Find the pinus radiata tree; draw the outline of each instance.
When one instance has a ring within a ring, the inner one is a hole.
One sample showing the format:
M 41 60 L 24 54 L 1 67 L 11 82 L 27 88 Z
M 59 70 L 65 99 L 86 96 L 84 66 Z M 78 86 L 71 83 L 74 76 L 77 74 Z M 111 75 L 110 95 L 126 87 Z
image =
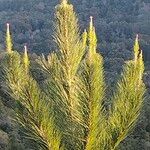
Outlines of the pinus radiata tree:
M 57 50 L 49 54 L 46 59 L 43 54 L 37 61 L 41 69 L 47 76 L 47 77 L 42 86 L 39 86 L 38 82 L 33 78 L 30 72 L 30 64 L 27 52 L 27 48 L 25 45 L 25 52 L 23 57 L 15 51 L 8 52 L 5 57 L 3 63 L 4 68 L 5 86 L 6 89 L 17 103 L 15 111 L 16 113 L 16 120 L 24 129 L 25 137 L 35 142 L 39 147 L 39 149 L 56 150 L 60 149 L 69 150 L 114 150 L 118 148 L 120 143 L 125 139 L 132 130 L 140 114 L 144 97 L 145 89 L 142 79 L 144 68 L 142 53 L 139 46 L 137 35 L 134 47 L 134 59 L 126 62 L 123 71 L 114 91 L 113 95 L 111 99 L 112 104 L 107 109 L 105 106 L 106 92 L 107 88 L 105 82 L 103 64 L 103 58 L 97 51 L 97 39 L 92 17 L 90 17 L 90 23 L 88 31 L 86 33 L 86 29 L 82 35 L 79 31 L 78 20 L 71 4 L 68 4 L 67 0 L 62 0 L 60 4 L 56 6 L 55 21 L 55 28 L 54 39 L 56 44 Z M 10 47 L 10 40 L 7 40 L 7 47 Z

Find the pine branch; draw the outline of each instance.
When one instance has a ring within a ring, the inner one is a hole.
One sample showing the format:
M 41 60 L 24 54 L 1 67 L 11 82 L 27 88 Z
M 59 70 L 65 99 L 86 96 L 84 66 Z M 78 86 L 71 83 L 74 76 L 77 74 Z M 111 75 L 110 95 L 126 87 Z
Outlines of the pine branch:
M 12 50 L 13 45 L 11 36 L 10 31 L 10 25 L 11 24 L 7 23 L 6 37 L 6 49 L 9 54 L 10 52 L 11 54 Z
M 61 136 L 60 135 L 55 127 L 53 120 L 53 116 L 51 108 L 51 103 L 48 103 L 48 99 L 43 92 L 39 89 L 38 85 L 35 80 L 32 79 L 29 74 L 27 74 L 23 64 L 22 65 L 21 59 L 19 54 L 15 52 L 11 53 L 13 54 L 7 54 L 6 59 L 7 63 L 5 63 L 5 76 L 8 88 L 11 90 L 11 93 L 15 100 L 19 101 L 22 106 L 23 110 L 19 110 L 19 108 L 18 107 L 17 116 L 17 120 L 25 129 L 27 131 L 30 133 L 30 138 L 35 139 L 33 140 L 40 144 L 38 145 L 44 145 L 45 148 L 49 150 L 54 149 L 59 149 L 60 147 Z
M 93 25 L 93 21 L 91 16 L 89 31 L 88 34 L 88 50 L 87 55 L 83 63 L 83 65 L 81 69 L 81 81 L 83 82 L 80 87 L 82 92 L 81 95 L 81 101 L 83 101 L 83 115 L 85 120 L 84 120 L 87 127 L 85 131 L 85 138 L 86 140 L 85 145 L 85 149 L 89 150 L 106 148 L 107 141 L 106 143 L 105 140 L 109 139 L 107 131 L 108 128 L 105 114 L 104 113 L 103 102 L 105 94 L 104 72 L 103 69 L 103 60 L 101 56 L 97 53 L 96 52 L 97 44 L 97 40 L 94 26 Z
M 17 103 L 16 112 L 16 121 L 25 129 L 25 136 L 29 139 L 34 141 L 39 145 L 41 149 L 54 150 L 60 150 L 64 149 L 69 150 L 115 150 L 119 145 L 128 135 L 135 125 L 140 114 L 144 97 L 145 87 L 142 80 L 142 76 L 144 71 L 144 65 L 142 55 L 138 41 L 138 35 L 136 38 L 134 48 L 134 60 L 125 65 L 121 78 L 117 84 L 117 89 L 111 99 L 113 103 L 111 110 L 106 111 L 104 107 L 105 92 L 106 88 L 104 77 L 103 59 L 101 55 L 96 52 L 97 48 L 97 40 L 95 28 L 93 24 L 93 17 L 90 17 L 90 24 L 88 34 L 86 31 L 80 36 L 78 20 L 71 4 L 68 4 L 68 0 L 61 0 L 60 4 L 56 6 L 56 10 L 55 19 L 56 21 L 54 37 L 55 42 L 59 51 L 49 54 L 47 58 L 43 56 L 37 60 L 42 70 L 47 75 L 47 79 L 43 83 L 43 90 L 37 83 L 29 73 L 30 62 L 27 54 L 27 50 L 26 46 L 23 60 L 18 53 L 12 50 L 12 43 L 9 29 L 9 25 L 7 25 L 6 45 L 7 49 L 7 53 L 3 61 L 5 87 L 7 92 L 10 93 Z
M 139 56 L 139 50 L 138 39 L 136 39 L 134 52 L 135 56 L 133 61 L 128 62 L 124 68 L 121 80 L 118 83 L 117 87 L 117 91 L 114 95 L 112 99 L 114 102 L 112 109 L 111 115 L 110 115 L 109 119 L 112 135 L 112 145 L 111 149 L 115 150 L 118 146 L 127 136 L 130 133 L 138 119 L 141 110 L 143 105 L 143 101 L 145 92 L 145 88 L 144 84 L 142 80 L 142 76 L 144 71 L 144 66 L 143 62 L 142 53 L 141 52 Z
M 76 15 L 73 10 L 73 6 L 63 2 L 56 7 L 56 24 L 55 41 L 60 51 L 56 53 L 57 60 L 54 61 L 54 63 L 49 63 L 51 58 L 49 56 L 47 63 L 43 58 L 40 63 L 45 71 L 52 76 L 46 81 L 46 86 L 47 88 L 46 93 L 52 98 L 54 103 L 55 117 L 55 121 L 58 126 L 65 132 L 66 132 L 73 137 L 67 137 L 66 141 L 71 144 L 67 145 L 73 145 L 73 141 L 77 145 L 77 149 L 80 149 L 78 145 L 80 145 L 76 139 L 80 139 L 83 133 L 82 128 L 83 125 L 82 122 L 83 119 L 80 110 L 80 102 L 78 98 L 78 87 L 79 81 L 77 76 L 76 76 L 80 63 L 85 52 L 86 38 L 86 33 L 83 34 L 83 39 L 80 37 L 79 32 L 78 21 Z M 75 135 L 77 138 L 75 139 Z

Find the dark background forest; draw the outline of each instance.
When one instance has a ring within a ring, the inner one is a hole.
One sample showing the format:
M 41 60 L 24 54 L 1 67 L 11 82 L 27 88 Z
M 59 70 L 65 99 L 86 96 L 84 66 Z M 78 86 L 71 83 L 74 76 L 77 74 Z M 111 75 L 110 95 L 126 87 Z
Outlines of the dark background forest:
M 143 110 L 137 126 L 130 136 L 122 143 L 121 148 L 123 150 L 150 150 L 150 76 L 150 50 L 149 52 L 150 44 L 150 0 L 70 0 L 74 7 L 79 19 L 80 27 L 81 32 L 87 27 L 90 15 L 94 17 L 94 21 L 98 38 L 98 49 L 103 56 L 105 62 L 104 64 L 107 84 L 112 89 L 122 69 L 124 62 L 132 58 L 133 45 L 136 34 L 139 34 L 141 47 L 144 53 L 145 68 L 145 75 L 143 78 L 147 88 L 147 92 Z M 54 13 L 55 7 L 59 2 L 59 0 L 0 0 L 0 56 L 1 58 L 5 50 L 5 39 L 6 23 L 10 23 L 12 35 L 14 43 L 14 49 L 23 52 L 23 46 L 27 43 L 30 55 L 33 59 L 42 53 L 47 54 L 53 50 L 55 50 L 55 46 L 52 38 L 54 26 Z M 28 141 L 24 141 L 17 126 L 12 120 L 13 112 L 12 108 L 14 104 L 7 94 L 1 89 L 0 92 L 1 97 L 0 104 L 0 150 L 29 150 L 33 149 L 34 145 Z M 42 77 L 36 69 L 32 71 L 37 78 L 37 80 L 42 80 Z M 111 91 L 108 91 L 108 97 L 111 95 Z

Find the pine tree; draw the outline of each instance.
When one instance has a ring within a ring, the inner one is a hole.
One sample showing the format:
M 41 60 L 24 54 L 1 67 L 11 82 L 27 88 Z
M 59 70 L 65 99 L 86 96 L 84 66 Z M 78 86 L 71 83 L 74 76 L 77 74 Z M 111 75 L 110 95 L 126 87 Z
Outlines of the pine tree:
M 82 35 L 79 31 L 78 20 L 71 4 L 69 4 L 67 0 L 62 0 L 60 4 L 56 6 L 55 21 L 56 23 L 54 37 L 57 49 L 57 50 L 48 55 L 48 57 L 43 56 L 37 60 L 44 74 L 46 72 L 47 77 L 42 86 L 39 86 L 36 80 L 34 80 L 30 72 L 31 65 L 27 53 L 27 47 L 25 47 L 25 51 L 23 58 L 16 52 L 10 53 L 6 54 L 4 61 L 4 67 L 5 83 L 7 90 L 18 103 L 16 110 L 16 120 L 24 129 L 26 137 L 36 142 L 40 149 L 55 150 L 63 149 L 68 150 L 114 150 L 118 148 L 120 143 L 125 139 L 132 130 L 139 117 L 143 102 L 144 99 L 145 87 L 142 80 L 144 69 L 143 59 L 138 40 L 138 35 L 136 38 L 134 48 L 134 59 L 126 62 L 121 76 L 117 84 L 112 97 L 111 98 L 112 105 L 109 106 L 109 109 L 105 108 L 106 91 L 107 87 L 105 83 L 103 61 L 103 57 L 97 51 L 97 40 L 96 33 L 93 21 L 93 17 L 90 17 L 90 23 L 88 32 L 84 31 Z M 9 43 L 7 43 L 7 47 L 9 47 Z

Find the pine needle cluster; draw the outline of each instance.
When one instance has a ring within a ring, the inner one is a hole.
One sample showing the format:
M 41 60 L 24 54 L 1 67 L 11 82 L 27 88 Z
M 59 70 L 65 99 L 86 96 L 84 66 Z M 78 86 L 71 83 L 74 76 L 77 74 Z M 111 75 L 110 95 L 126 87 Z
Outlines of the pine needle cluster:
M 9 28 L 7 28 L 6 44 L 7 49 L 7 53 L 3 61 L 5 81 L 5 88 L 11 95 L 18 104 L 15 110 L 16 114 L 16 120 L 20 126 L 24 128 L 25 137 L 35 142 L 39 147 L 39 149 L 52 150 L 114 150 L 118 148 L 120 143 L 127 137 L 134 127 L 138 119 L 143 104 L 145 89 L 142 79 L 144 68 L 143 59 L 138 40 L 138 35 L 136 38 L 134 48 L 134 59 L 127 62 L 124 67 L 123 71 L 111 98 L 112 105 L 110 105 L 108 110 L 105 106 L 106 92 L 107 87 L 105 83 L 103 61 L 103 57 L 97 51 L 97 40 L 96 33 L 93 21 L 93 17 L 90 17 L 90 22 L 88 30 L 80 33 L 77 16 L 73 9 L 73 6 L 66 0 L 62 0 L 61 3 L 56 6 L 55 21 L 55 28 L 54 39 L 58 49 L 47 56 L 41 56 L 37 61 L 40 66 L 42 71 L 47 74 L 47 78 L 44 82 L 42 88 L 32 76 L 30 72 L 31 65 L 27 52 L 27 48 L 25 45 L 25 50 L 23 58 L 18 52 L 12 50 L 12 46 Z
M 11 24 L 7 23 L 7 27 L 6 36 L 6 49 L 8 53 L 11 53 L 12 52 L 12 48 L 13 44 L 12 45 L 12 40 L 10 32 L 10 25 Z

